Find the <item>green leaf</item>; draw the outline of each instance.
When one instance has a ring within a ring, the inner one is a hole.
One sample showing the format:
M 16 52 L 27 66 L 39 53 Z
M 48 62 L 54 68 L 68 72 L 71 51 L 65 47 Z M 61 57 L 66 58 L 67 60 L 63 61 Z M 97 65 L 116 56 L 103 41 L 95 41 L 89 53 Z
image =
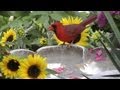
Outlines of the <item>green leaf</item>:
M 2 53 L 1 55 L 0 53 L 0 61 L 2 61 L 3 57 Z
M 37 21 L 39 21 L 39 23 L 42 22 L 40 23 L 44 23 L 44 22 L 49 20 L 49 16 L 48 15 L 44 15 L 40 17 Z
M 83 19 L 87 19 L 88 15 L 86 12 L 80 12 L 78 16 L 82 18 Z
M 3 25 L 5 26 L 0 27 L 0 31 L 4 31 L 5 30 L 11 26 L 17 25 L 18 27 L 17 23 L 18 25 L 18 21 L 22 18 L 20 17 L 16 18 L 15 20 L 8 24 Z
M 48 45 L 53 45 L 52 39 L 53 35 L 53 32 L 48 31 L 47 33 L 48 41 Z
M 48 74 L 57 74 L 57 72 L 51 69 L 47 69 L 49 68 L 45 69 L 47 70 Z
M 111 43 L 111 41 L 104 36 L 101 32 L 99 32 L 100 34 L 103 38 L 108 44 L 111 48 L 112 50 L 112 52 L 111 53 L 116 55 L 120 62 L 120 55 L 117 51 L 115 46 Z
M 8 20 L 8 18 L 1 15 L 0 16 L 0 23 L 1 21 L 0 26 L 6 25 L 4 24 L 7 24 Z
M 21 25 L 25 28 L 29 28 L 31 26 L 32 22 L 33 21 L 22 21 Z
M 120 15 L 115 15 L 114 18 L 119 20 L 120 19 Z
M 115 23 L 112 17 L 108 11 L 104 11 L 104 13 L 112 29 L 115 35 L 118 40 L 118 41 L 120 45 L 120 32 Z
M 47 11 L 32 11 L 33 12 L 29 14 L 32 16 L 41 15 L 45 16 L 43 15 L 47 15 L 51 12 Z
M 120 54 L 119 54 L 117 49 L 116 48 L 111 42 L 110 40 L 106 38 L 103 34 L 99 32 L 100 34 L 103 38 L 108 44 L 111 48 L 112 49 L 111 54 L 115 57 L 115 61 L 120 65 Z
M 6 17 L 13 16 L 17 16 L 15 17 L 22 16 L 29 15 L 30 11 L 2 11 L 1 10 L 0 15 L 8 16 Z
M 43 25 L 46 29 L 49 25 L 48 21 L 49 23 L 49 16 L 48 15 L 44 15 L 40 17 L 37 21 L 38 25 L 39 23 L 43 24 Z
M 117 57 L 116 57 L 111 53 L 109 51 L 101 40 L 100 41 L 101 43 L 105 49 L 110 59 L 113 63 L 113 64 L 120 73 L 120 64 L 118 64 L 119 61 Z M 116 61 L 117 58 L 117 63 Z
M 68 17 L 70 15 L 65 11 L 56 11 L 56 13 L 63 17 Z
M 39 38 L 35 38 L 31 44 L 35 44 L 39 45 L 40 43 L 39 42 Z
M 57 21 L 59 21 L 62 17 L 63 16 L 57 13 L 54 13 L 50 15 L 52 19 L 53 19 Z

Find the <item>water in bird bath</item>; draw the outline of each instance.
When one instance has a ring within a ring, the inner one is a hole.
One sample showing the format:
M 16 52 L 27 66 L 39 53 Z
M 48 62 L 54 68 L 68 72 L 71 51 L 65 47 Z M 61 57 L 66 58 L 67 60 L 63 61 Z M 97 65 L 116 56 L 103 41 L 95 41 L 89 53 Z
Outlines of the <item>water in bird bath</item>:
M 83 63 L 83 51 L 84 51 L 83 47 L 78 46 L 74 46 L 68 47 L 66 45 L 64 46 L 49 46 L 41 48 L 37 50 L 37 53 L 45 57 L 47 57 L 48 61 L 49 64 L 53 64 L 57 63 L 62 65 L 61 66 L 64 68 L 63 73 L 62 71 L 59 75 L 65 78 L 75 78 L 73 77 L 77 78 L 81 78 L 84 76 L 82 76 L 80 71 L 78 67 L 77 68 L 77 64 L 82 63 Z
M 51 68 L 59 73 L 56 75 L 59 76 L 62 78 L 68 79 L 73 78 L 77 78 L 82 79 L 84 78 L 83 73 L 87 75 L 89 74 L 90 75 L 104 74 L 104 72 L 110 71 L 112 72 L 109 72 L 114 74 L 114 70 L 116 70 L 116 69 L 113 65 L 109 58 L 106 54 L 104 49 L 100 49 L 103 51 L 98 52 L 97 56 L 98 55 L 99 57 L 96 58 L 96 51 L 98 49 L 94 49 L 92 53 L 89 53 L 88 50 L 86 54 L 85 51 L 85 49 L 83 47 L 72 45 L 71 47 L 63 46 L 49 46 L 43 47 L 37 50 L 36 53 L 39 54 L 42 56 L 47 58 L 48 66 L 48 68 Z M 11 53 L 17 55 L 22 56 L 22 55 L 26 56 L 30 54 L 34 54 L 36 52 L 34 52 L 27 50 L 21 49 L 17 49 L 19 50 L 15 50 L 11 51 Z M 60 78 L 53 75 L 51 75 L 47 78 L 50 79 L 55 78 L 57 79 Z M 105 59 L 101 58 L 101 54 L 101 53 L 105 55 Z
M 85 59 L 83 60 L 85 60 L 84 64 L 83 64 L 79 66 L 80 70 L 81 71 L 85 74 L 90 75 L 100 75 L 98 76 L 102 75 L 101 76 L 103 75 L 116 74 L 120 73 L 118 71 L 113 64 L 107 54 L 104 48 L 98 48 L 100 47 L 93 49 L 89 51 L 90 50 L 87 51 L 85 55 Z
M 58 72 L 58 74 L 56 74 L 62 78 L 83 78 L 83 76 L 81 74 L 79 69 L 76 65 L 80 63 L 83 63 L 83 51 L 84 51 L 83 47 L 77 46 L 73 46 L 73 45 L 69 47 L 68 48 L 65 44 L 64 46 L 49 46 L 43 47 L 37 50 L 36 53 L 39 54 L 42 56 L 47 58 L 48 66 L 48 68 L 52 68 L 54 70 Z M 36 52 L 28 51 L 30 50 L 20 49 L 16 49 L 18 50 L 13 50 L 12 49 L 11 54 L 22 56 L 26 56 L 30 54 L 34 54 Z M 53 74 L 50 78 L 52 77 L 54 78 L 57 76 L 53 76 Z

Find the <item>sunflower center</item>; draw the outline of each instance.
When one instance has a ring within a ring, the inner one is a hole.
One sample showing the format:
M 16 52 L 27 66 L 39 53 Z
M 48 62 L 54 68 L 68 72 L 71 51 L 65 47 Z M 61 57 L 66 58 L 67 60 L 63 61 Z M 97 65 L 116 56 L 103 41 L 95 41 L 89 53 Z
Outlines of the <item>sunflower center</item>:
M 7 41 L 11 42 L 13 39 L 13 35 L 10 35 L 7 40 Z
M 41 41 L 43 42 L 44 45 L 46 42 L 46 40 Z
M 44 43 L 47 41 L 43 40 Z
M 28 75 L 33 78 L 37 78 L 38 77 L 40 73 L 40 69 L 37 67 L 39 66 L 33 65 L 29 67 L 28 71 Z
M 20 66 L 19 62 L 13 59 L 12 59 L 8 62 L 7 66 L 9 70 L 10 69 L 12 71 L 17 71 L 19 68 L 19 64 Z

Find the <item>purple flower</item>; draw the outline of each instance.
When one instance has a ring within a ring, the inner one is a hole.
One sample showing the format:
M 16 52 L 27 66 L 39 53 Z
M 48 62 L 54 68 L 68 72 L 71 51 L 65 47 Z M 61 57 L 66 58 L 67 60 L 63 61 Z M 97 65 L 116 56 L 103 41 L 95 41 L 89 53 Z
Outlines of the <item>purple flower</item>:
M 100 12 L 97 17 L 97 23 L 100 28 L 104 27 L 107 23 L 107 20 L 103 12 Z
M 102 11 L 98 14 L 97 19 L 97 23 L 100 28 L 106 27 L 104 26 L 107 24 L 107 20 L 103 12 Z M 110 11 L 110 14 L 113 15 L 120 15 L 120 11 Z
M 109 12 L 113 15 L 120 15 L 120 11 L 111 11 Z

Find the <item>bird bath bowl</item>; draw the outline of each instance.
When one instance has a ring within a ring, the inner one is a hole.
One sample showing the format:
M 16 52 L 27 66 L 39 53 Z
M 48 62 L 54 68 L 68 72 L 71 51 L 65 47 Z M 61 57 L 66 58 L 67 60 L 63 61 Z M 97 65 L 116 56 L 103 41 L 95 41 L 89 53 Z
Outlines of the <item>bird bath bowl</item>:
M 35 52 L 31 51 L 32 50 L 21 49 L 17 49 L 10 51 L 11 54 L 20 56 L 24 57 L 22 56 L 29 56 L 27 55 L 36 53 L 41 55 L 42 56 L 47 58 L 48 66 L 48 68 L 53 69 L 61 68 L 62 67 L 63 69 L 63 73 L 61 70 L 61 73 L 60 71 L 58 75 L 62 78 L 83 78 L 83 77 L 80 72 L 79 67 L 78 69 L 77 64 L 82 63 L 83 63 L 84 56 L 83 53 L 84 55 L 83 51 L 84 53 L 84 48 L 79 46 L 75 46 L 73 45 L 69 47 L 69 46 L 64 45 L 62 46 L 47 46 L 40 48 Z M 53 77 L 56 78 L 58 77 Z
M 80 71 L 78 67 L 77 68 L 77 64 L 82 63 L 83 63 L 84 55 L 84 48 L 79 46 L 71 45 L 73 46 L 67 47 L 66 45 L 64 46 L 49 46 L 38 49 L 36 52 L 41 55 L 48 58 L 48 63 L 53 64 L 57 64 L 61 65 L 64 69 L 64 71 L 58 75 L 62 76 L 60 77 L 69 78 L 71 77 L 76 78 L 82 78 L 81 72 Z
M 120 79 L 120 77 L 101 77 L 99 76 L 107 75 L 111 75 L 120 74 L 113 64 L 106 52 L 104 48 L 98 48 L 100 47 L 94 49 L 88 50 L 87 49 L 85 53 L 84 51 L 85 58 L 84 59 L 84 63 L 79 65 L 80 72 L 81 70 L 82 72 L 83 73 L 87 75 L 91 75 L 89 76 L 93 75 L 92 76 L 91 78 L 102 79 L 116 79 L 116 78 Z
M 20 57 L 25 57 L 29 55 L 30 54 L 34 54 L 36 53 L 30 50 L 24 49 L 14 49 L 16 50 L 12 50 L 9 52 L 13 55 L 22 56 Z
M 58 76 L 60 76 L 62 78 L 69 79 L 73 78 L 82 79 L 86 78 L 81 74 L 92 75 L 100 75 L 113 74 L 117 74 L 119 73 L 116 69 L 107 55 L 104 49 L 102 48 L 98 48 L 94 49 L 91 51 L 86 50 L 85 48 L 80 46 L 72 45 L 69 47 L 68 47 L 65 45 L 61 46 L 47 46 L 40 48 L 35 52 L 29 50 L 23 49 L 19 49 L 13 50 L 9 53 L 21 56 L 27 56 L 27 55 L 36 53 L 42 56 L 47 58 L 48 66 L 48 68 L 53 69 L 57 68 L 61 68 L 62 66 L 62 70 L 59 72 Z M 100 59 L 99 56 L 97 60 L 96 58 L 96 51 L 99 51 L 97 50 L 102 50 L 98 53 L 102 53 L 103 55 L 102 59 Z M 59 79 L 58 77 L 54 76 L 52 77 L 58 79 Z M 50 77 L 47 78 L 50 79 Z M 107 72 L 108 71 L 110 72 Z

